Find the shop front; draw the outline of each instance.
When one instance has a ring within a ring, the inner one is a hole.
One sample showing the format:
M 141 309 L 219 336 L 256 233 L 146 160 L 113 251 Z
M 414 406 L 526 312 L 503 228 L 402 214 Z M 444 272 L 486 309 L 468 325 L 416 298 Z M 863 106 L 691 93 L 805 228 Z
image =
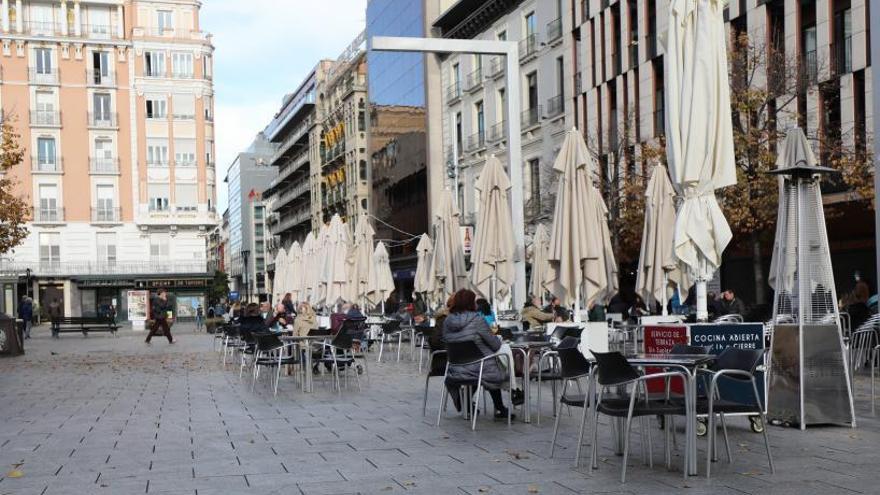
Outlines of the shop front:
M 76 285 L 78 290 L 80 314 L 86 317 L 112 317 L 119 321 L 127 318 L 127 312 L 126 291 L 134 287 L 134 279 L 111 279 L 89 278 L 76 280 Z
M 139 290 L 149 290 L 152 298 L 159 289 L 165 289 L 168 293 L 175 306 L 176 317 L 181 320 L 194 319 L 199 306 L 206 308 L 207 289 L 212 279 L 205 277 L 186 278 L 140 279 L 135 281 L 134 287 Z

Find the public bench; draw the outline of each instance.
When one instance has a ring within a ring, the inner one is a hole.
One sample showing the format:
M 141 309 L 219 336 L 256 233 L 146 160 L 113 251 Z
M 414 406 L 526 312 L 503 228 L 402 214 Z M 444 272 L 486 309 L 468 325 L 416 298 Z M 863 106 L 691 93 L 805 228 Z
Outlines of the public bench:
M 109 332 L 115 335 L 119 327 L 116 323 L 113 318 L 107 317 L 59 317 L 52 319 L 52 323 L 57 329 L 57 333 L 82 333 L 85 337 L 90 332 L 97 332 L 104 331 Z

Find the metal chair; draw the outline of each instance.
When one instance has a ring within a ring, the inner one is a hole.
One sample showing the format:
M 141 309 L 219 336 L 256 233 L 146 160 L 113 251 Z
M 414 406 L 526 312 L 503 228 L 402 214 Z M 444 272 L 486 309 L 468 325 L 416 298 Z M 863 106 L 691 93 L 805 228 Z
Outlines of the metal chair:
M 254 333 L 253 337 L 255 344 L 253 365 L 254 365 L 252 385 L 252 391 L 255 386 L 256 381 L 259 377 L 259 372 L 261 368 L 268 367 L 272 367 L 276 368 L 273 390 L 273 395 L 277 397 L 277 390 L 280 379 L 280 371 L 282 366 L 287 365 L 297 365 L 301 363 L 299 357 L 294 353 L 288 353 L 284 351 L 296 345 L 292 343 L 286 344 L 281 341 L 276 333 Z
M 711 374 L 711 380 L 706 399 L 697 400 L 697 414 L 705 413 L 708 417 L 708 438 L 706 476 L 710 477 L 710 470 L 716 439 L 715 415 L 734 414 L 754 414 L 760 417 L 762 425 L 761 429 L 764 440 L 771 473 L 775 473 L 766 427 L 766 416 L 758 390 L 755 374 L 759 365 L 763 364 L 765 349 L 740 349 L 731 347 L 724 350 L 707 372 Z M 721 395 L 718 383 L 721 378 L 742 382 L 751 383 L 755 400 L 754 404 L 733 401 L 724 399 Z M 728 445 L 726 450 L 730 461 L 730 450 Z
M 595 358 L 597 367 L 596 380 L 599 389 L 591 428 L 593 433 L 592 446 L 591 469 L 598 468 L 598 419 L 599 413 L 618 418 L 626 418 L 624 434 L 624 448 L 621 473 L 621 482 L 625 483 L 626 470 L 629 452 L 629 441 L 632 419 L 638 417 L 686 415 L 687 409 L 682 403 L 662 400 L 655 400 L 648 397 L 646 384 L 647 380 L 670 377 L 680 377 L 686 381 L 686 373 L 679 371 L 671 371 L 642 375 L 618 352 L 602 353 L 591 351 Z M 619 397 L 609 399 L 605 397 L 605 391 L 610 388 L 624 389 L 632 385 L 632 390 Z M 684 475 L 687 476 L 688 459 L 685 455 Z M 650 435 L 648 435 L 650 451 Z M 669 449 L 667 444 L 667 455 Z
M 444 384 L 466 388 L 476 387 L 474 394 L 471 429 L 475 430 L 476 421 L 478 413 L 478 400 L 484 391 L 482 378 L 485 363 L 491 359 L 502 358 L 507 361 L 508 379 L 508 400 L 511 406 L 507 408 L 508 413 L 507 417 L 508 427 L 511 423 L 513 405 L 512 388 L 514 381 L 513 363 L 509 355 L 500 351 L 486 356 L 474 341 L 464 341 L 462 342 L 447 342 L 447 363 L 444 375 Z M 478 376 L 476 380 L 449 380 L 449 366 L 463 366 L 479 364 Z M 441 399 L 440 407 L 438 412 L 437 425 L 439 427 L 442 414 L 445 409 L 448 395 L 444 389 Z
M 423 406 L 423 416 L 425 416 L 427 407 L 429 384 L 430 378 L 435 377 L 445 377 L 446 362 L 447 356 L 446 358 L 447 351 L 442 349 L 432 350 L 429 358 L 428 371 L 426 375 L 425 382 Z
M 716 323 L 740 323 L 744 322 L 743 316 L 738 314 L 728 314 L 720 316 L 713 321 Z
M 344 331 L 350 334 L 352 338 L 352 349 L 351 354 L 354 359 L 360 359 L 363 364 L 363 372 L 367 379 L 369 385 L 370 379 L 366 355 L 366 348 L 365 343 L 367 342 L 366 331 L 366 317 L 360 317 L 356 318 L 352 317 L 343 321 L 340 332 Z M 354 351 L 357 347 L 357 352 Z
M 406 328 L 402 327 L 402 321 L 397 319 L 389 319 L 382 323 L 381 328 L 380 349 L 377 362 L 381 362 L 382 356 L 383 356 L 385 343 L 390 339 L 397 337 L 397 362 L 400 362 L 400 352 L 403 341 L 403 334 L 408 331 L 412 332 L 411 328 Z
M 341 386 L 339 374 L 341 368 L 342 368 L 347 387 L 347 370 L 351 369 L 355 363 L 355 358 L 353 352 L 354 335 L 346 329 L 340 329 L 331 342 L 322 344 L 322 356 L 314 362 L 317 364 L 323 363 L 330 366 L 333 373 L 337 392 L 341 394 Z M 355 370 L 355 376 L 359 392 L 361 389 L 359 376 Z
M 870 320 L 850 335 L 849 342 L 848 356 L 851 374 L 851 384 L 855 388 L 855 373 L 863 368 L 868 367 L 870 372 L 871 380 L 871 414 L 875 416 L 875 379 L 876 371 L 879 365 L 878 358 L 880 358 L 880 330 Z
M 563 385 L 559 401 L 560 408 L 556 415 L 550 453 L 551 459 L 554 454 L 561 415 L 561 406 L 578 407 L 583 409 L 575 457 L 575 466 L 579 466 L 579 460 L 587 417 L 586 412 L 589 406 L 590 386 L 587 394 L 580 393 L 573 395 L 566 395 L 569 384 L 573 382 L 580 388 L 578 380 L 590 376 L 591 365 L 578 348 L 579 340 L 573 337 L 566 337 L 559 345 L 556 350 L 560 363 L 560 374 Z

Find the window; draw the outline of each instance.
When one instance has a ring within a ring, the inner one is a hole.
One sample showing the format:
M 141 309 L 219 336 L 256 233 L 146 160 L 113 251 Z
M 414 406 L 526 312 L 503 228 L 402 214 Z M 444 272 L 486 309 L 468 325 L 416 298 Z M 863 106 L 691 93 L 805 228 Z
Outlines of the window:
M 175 166 L 182 167 L 192 167 L 196 166 L 196 141 L 193 139 L 175 139 L 174 142 Z
M 104 84 L 110 82 L 110 71 L 109 52 L 97 51 L 92 53 L 92 64 L 93 68 L 92 75 L 92 80 L 93 84 Z
M 95 153 L 95 157 L 94 170 L 100 172 L 115 172 L 116 169 L 113 157 L 113 147 L 112 140 L 105 138 L 97 138 L 94 145 Z
M 96 186 L 96 220 L 105 222 L 118 220 L 115 216 L 115 189 L 113 185 L 108 185 L 102 184 Z
M 456 149 L 458 154 L 461 154 L 463 152 L 462 139 L 463 141 L 462 131 L 463 133 L 462 124 L 462 116 L 460 112 L 457 112 L 455 116 L 455 140 L 457 148 Z
M 167 100 L 162 97 L 148 97 L 146 100 L 146 118 L 151 119 L 163 119 L 167 118 Z
M 532 72 L 526 75 L 527 99 L 527 109 L 536 109 L 538 105 L 538 89 L 537 72 Z
M 35 91 L 35 98 L 36 110 L 34 118 L 34 123 L 41 124 L 56 124 L 56 116 L 54 107 L 55 101 L 55 96 L 53 92 L 49 91 Z
M 204 116 L 205 120 L 209 121 L 213 121 L 213 100 L 211 96 L 205 95 L 203 98 Z
M 540 196 L 540 164 L 539 159 L 535 158 L 528 161 L 527 166 L 528 181 L 529 181 L 527 192 L 527 206 L 531 215 L 535 216 L 539 214 L 541 201 Z
M 497 92 L 497 101 L 496 106 L 497 122 L 500 123 L 506 120 L 507 105 L 506 100 L 506 88 L 500 88 Z
M 563 57 L 559 56 L 556 60 L 557 89 L 557 96 L 564 97 L 565 76 L 564 71 L 564 66 Z
M 144 67 L 144 75 L 147 77 L 164 77 L 166 72 L 165 67 L 165 56 L 163 52 L 148 51 L 144 53 L 145 66 Z
M 175 203 L 177 211 L 194 211 L 197 209 L 198 195 L 198 184 L 183 184 L 179 183 L 175 185 Z
M 212 61 L 212 57 L 207 55 L 202 55 L 202 64 L 203 76 L 208 79 L 212 78 L 213 72 Z
M 41 5 L 37 4 L 31 6 L 30 30 L 32 34 L 41 35 L 53 35 L 55 30 L 53 18 L 53 6 L 49 5 Z
M 100 232 L 96 234 L 97 258 L 97 262 L 100 264 L 104 264 L 107 266 L 115 266 L 117 258 L 116 247 L 116 234 L 111 232 Z
M 497 40 L 502 41 L 506 41 L 507 39 L 507 32 L 503 30 L 503 31 L 498 32 L 496 36 Z
M 170 235 L 165 233 L 155 233 L 150 235 L 150 257 L 152 261 L 168 261 L 170 256 Z
M 214 140 L 206 140 L 205 144 L 206 166 L 213 166 L 214 162 L 213 161 L 213 156 Z
M 526 36 L 531 37 L 535 35 L 537 30 L 536 28 L 537 24 L 536 16 L 534 12 L 530 12 L 524 17 Z
M 364 160 L 360 160 L 359 165 L 359 177 L 361 181 L 366 181 L 367 179 L 367 162 Z
M 97 124 L 103 123 L 108 125 L 112 125 L 111 104 L 111 95 L 106 93 L 93 93 L 93 109 L 94 123 Z
M 34 51 L 36 74 L 49 75 L 53 73 L 52 50 L 47 48 L 36 48 Z
M 50 171 L 57 170 L 56 151 L 56 145 L 54 137 L 39 137 L 37 140 L 37 159 L 39 170 L 43 170 Z
M 43 264 L 54 264 L 60 262 L 60 234 L 56 232 L 42 232 L 39 236 L 39 246 L 40 262 Z
M 195 118 L 195 97 L 191 94 L 174 94 L 172 98 L 173 106 L 173 115 L 176 120 L 191 120 Z
M 485 129 L 484 106 L 483 101 L 479 101 L 475 104 L 476 126 L 478 135 L 478 139 L 482 142 L 485 136 Z
M 180 78 L 193 78 L 193 53 L 172 53 L 172 71 L 173 77 Z
M 166 30 L 173 30 L 174 26 L 173 16 L 173 12 L 168 10 L 159 10 L 156 12 L 157 16 L 157 26 L 158 34 L 162 34 Z
M 95 6 L 90 6 L 88 12 L 90 25 L 89 27 L 89 31 L 92 36 L 96 38 L 103 39 L 109 38 L 111 33 L 110 16 L 110 12 L 108 8 L 102 8 Z
M 168 166 L 168 141 L 164 139 L 147 138 L 147 164 L 150 166 Z
M 455 92 L 455 96 L 460 96 L 460 84 L 461 78 L 460 71 L 460 67 L 458 63 L 452 64 L 452 71 L 451 75 L 453 83 L 453 88 Z
M 39 198 L 39 211 L 36 213 L 39 221 L 58 221 L 58 189 L 56 184 L 40 184 L 38 188 Z
M 365 107 L 364 100 L 360 98 L 358 105 L 358 132 L 366 132 Z
M 150 211 L 167 211 L 169 207 L 170 187 L 168 184 L 148 184 L 149 208 Z

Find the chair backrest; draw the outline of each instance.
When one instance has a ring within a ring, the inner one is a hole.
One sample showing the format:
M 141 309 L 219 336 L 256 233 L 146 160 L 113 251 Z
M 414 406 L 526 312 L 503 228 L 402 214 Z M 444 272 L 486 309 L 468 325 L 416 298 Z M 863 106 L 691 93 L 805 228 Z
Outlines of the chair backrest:
M 350 329 L 341 328 L 339 332 L 333 337 L 331 344 L 335 347 L 341 349 L 351 349 L 354 340 L 354 336 Z
M 366 319 L 365 317 L 353 317 L 344 319 L 339 332 L 346 332 L 350 334 L 356 339 L 360 339 L 365 331 Z
M 390 319 L 381 324 L 383 332 L 390 333 L 395 332 L 399 330 L 401 326 L 401 320 L 397 319 Z
M 727 322 L 738 323 L 742 323 L 744 320 L 743 316 L 738 314 L 726 314 L 728 315 L 723 315 L 715 319 L 714 322 L 719 323 Z
M 579 340 L 573 337 L 567 337 L 556 347 L 561 365 L 561 373 L 564 379 L 569 379 L 587 375 L 590 369 L 590 364 L 578 348 Z
M 863 326 L 858 330 L 852 333 L 849 339 L 849 351 L 850 363 L 854 370 L 860 370 L 867 363 L 869 358 L 872 354 L 874 348 L 880 344 L 880 333 L 877 329 Z
M 709 354 L 711 349 L 705 346 L 698 346 L 683 344 L 675 344 L 671 350 L 669 354 Z
M 722 370 L 736 370 L 745 371 L 753 374 L 763 358 L 764 354 L 764 349 L 743 349 L 730 347 L 723 350 L 718 356 L 712 367 L 715 371 Z M 743 380 L 745 378 L 734 376 L 729 376 L 729 378 Z
M 639 377 L 639 373 L 627 360 L 621 353 L 617 352 L 600 353 L 602 352 L 591 351 L 596 360 L 597 368 L 598 366 L 597 377 L 598 383 L 603 386 L 610 386 L 622 384 L 629 382 Z
M 475 341 L 471 340 L 456 342 L 447 342 L 446 346 L 448 362 L 453 365 L 459 365 L 466 364 L 478 361 L 484 357 L 482 350 L 477 345 Z
M 273 333 L 253 333 L 252 336 L 256 343 L 256 347 L 257 351 L 265 352 L 277 349 L 283 346 L 283 344 L 277 335 Z

